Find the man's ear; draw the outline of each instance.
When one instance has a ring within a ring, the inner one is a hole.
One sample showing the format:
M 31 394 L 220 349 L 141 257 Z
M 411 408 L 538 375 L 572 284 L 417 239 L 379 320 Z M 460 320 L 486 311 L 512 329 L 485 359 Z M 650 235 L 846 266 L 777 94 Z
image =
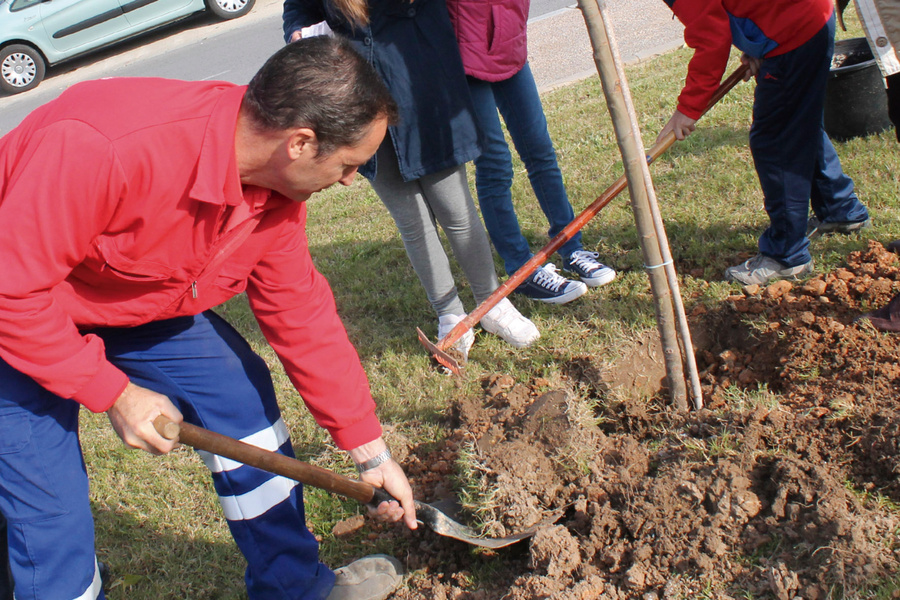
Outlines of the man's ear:
M 288 140 L 288 153 L 291 160 L 295 160 L 307 153 L 312 157 L 316 156 L 318 149 L 318 141 L 315 133 L 311 128 L 302 127 L 293 130 L 289 135 Z

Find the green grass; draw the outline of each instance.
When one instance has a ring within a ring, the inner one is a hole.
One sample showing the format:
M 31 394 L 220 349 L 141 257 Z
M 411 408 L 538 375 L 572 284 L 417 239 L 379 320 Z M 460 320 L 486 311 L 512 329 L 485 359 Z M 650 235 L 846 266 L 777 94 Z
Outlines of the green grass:
M 408 261 L 392 220 L 367 183 L 360 180 L 350 187 L 326 191 L 310 201 L 309 239 L 315 263 L 332 284 L 340 313 L 365 366 L 383 422 L 414 445 L 440 441 L 447 433 L 441 423 L 455 397 L 481 394 L 480 377 L 503 371 L 522 381 L 544 376 L 553 387 L 568 386 L 564 367 L 576 357 L 589 356 L 600 362 L 621 359 L 621 350 L 630 340 L 655 327 L 654 309 L 633 218 L 626 195 L 615 200 L 583 229 L 583 242 L 621 273 L 615 282 L 563 308 L 515 298 L 515 304 L 541 328 L 542 339 L 530 349 L 518 351 L 488 335 L 479 333 L 464 380 L 440 374 L 416 339 L 416 326 L 434 339 L 437 323 Z M 109 598 L 134 600 L 243 598 L 243 565 L 219 510 L 204 466 L 194 454 L 184 449 L 162 458 L 124 449 L 103 416 L 85 414 L 82 424 L 84 450 L 91 478 L 100 558 L 111 565 L 113 576 Z M 712 306 L 739 287 L 721 281 L 722 270 L 755 252 L 756 238 L 768 222 L 747 144 L 753 83 L 740 84 L 705 117 L 689 140 L 676 144 L 651 167 L 663 217 L 685 294 L 697 293 L 693 301 Z M 547 93 L 543 102 L 575 212 L 585 208 L 622 174 L 621 160 L 597 77 Z M 814 241 L 811 249 L 819 269 L 829 269 L 872 238 L 884 242 L 900 237 L 897 196 L 900 152 L 893 131 L 836 145 L 847 173 L 851 175 L 877 226 L 851 237 L 830 237 Z M 258 330 L 244 298 L 238 297 L 219 309 L 270 364 L 287 423 L 300 458 L 350 475 L 353 467 L 311 419 Z M 673 110 L 691 51 L 680 50 L 628 68 L 629 82 L 648 148 Z M 307 495 L 309 526 L 323 542 L 323 560 L 333 567 L 374 550 L 402 553 L 401 548 L 381 548 L 364 534 L 338 541 L 331 533 L 334 523 L 363 511 L 358 505 L 315 490 Z M 535 250 L 546 243 L 546 223 L 518 162 L 513 193 L 522 227 Z M 778 400 L 764 391 L 757 395 L 734 394 L 744 404 L 776 405 Z M 468 309 L 475 307 L 464 277 L 457 271 L 460 291 Z M 705 453 L 731 451 L 727 439 Z M 468 491 L 475 496 L 490 494 L 474 485 Z M 842 37 L 859 36 L 858 25 Z

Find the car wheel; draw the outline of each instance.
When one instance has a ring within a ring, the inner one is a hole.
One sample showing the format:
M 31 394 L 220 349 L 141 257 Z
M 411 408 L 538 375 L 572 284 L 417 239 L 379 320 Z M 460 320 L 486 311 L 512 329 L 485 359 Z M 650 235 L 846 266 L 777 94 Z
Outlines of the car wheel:
M 45 63 L 40 53 L 35 49 L 27 45 L 13 44 L 0 49 L 0 90 L 10 94 L 14 94 L 24 92 L 34 88 L 41 82 L 45 74 Z
M 205 0 L 208 9 L 217 17 L 224 20 L 238 18 L 248 13 L 254 6 L 256 0 Z

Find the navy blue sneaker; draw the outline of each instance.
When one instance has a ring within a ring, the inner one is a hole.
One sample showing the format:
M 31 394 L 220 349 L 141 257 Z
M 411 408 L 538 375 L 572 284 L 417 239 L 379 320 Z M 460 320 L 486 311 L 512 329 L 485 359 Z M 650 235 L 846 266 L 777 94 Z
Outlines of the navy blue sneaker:
M 536 300 L 553 304 L 564 304 L 576 299 L 587 292 L 587 286 L 581 282 L 566 279 L 557 273 L 557 267 L 551 262 L 538 269 L 525 281 L 516 288 L 516 292 Z
M 584 250 L 580 250 L 572 253 L 568 258 L 564 260 L 563 268 L 575 274 L 589 287 L 598 287 L 609 283 L 614 280 L 616 276 L 616 272 L 611 268 L 598 261 L 599 253 Z

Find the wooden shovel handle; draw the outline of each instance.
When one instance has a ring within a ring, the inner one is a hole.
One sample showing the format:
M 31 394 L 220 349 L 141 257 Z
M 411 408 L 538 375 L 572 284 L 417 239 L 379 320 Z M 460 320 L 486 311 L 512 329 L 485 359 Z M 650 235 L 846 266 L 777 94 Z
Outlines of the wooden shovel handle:
M 156 429 L 164 438 L 182 443 L 265 471 L 286 477 L 314 487 L 354 499 L 365 504 L 376 504 L 381 501 L 392 500 L 389 494 L 367 483 L 347 477 L 284 455 L 259 448 L 227 436 L 184 422 L 179 425 L 163 415 L 159 415 L 153 422 Z

